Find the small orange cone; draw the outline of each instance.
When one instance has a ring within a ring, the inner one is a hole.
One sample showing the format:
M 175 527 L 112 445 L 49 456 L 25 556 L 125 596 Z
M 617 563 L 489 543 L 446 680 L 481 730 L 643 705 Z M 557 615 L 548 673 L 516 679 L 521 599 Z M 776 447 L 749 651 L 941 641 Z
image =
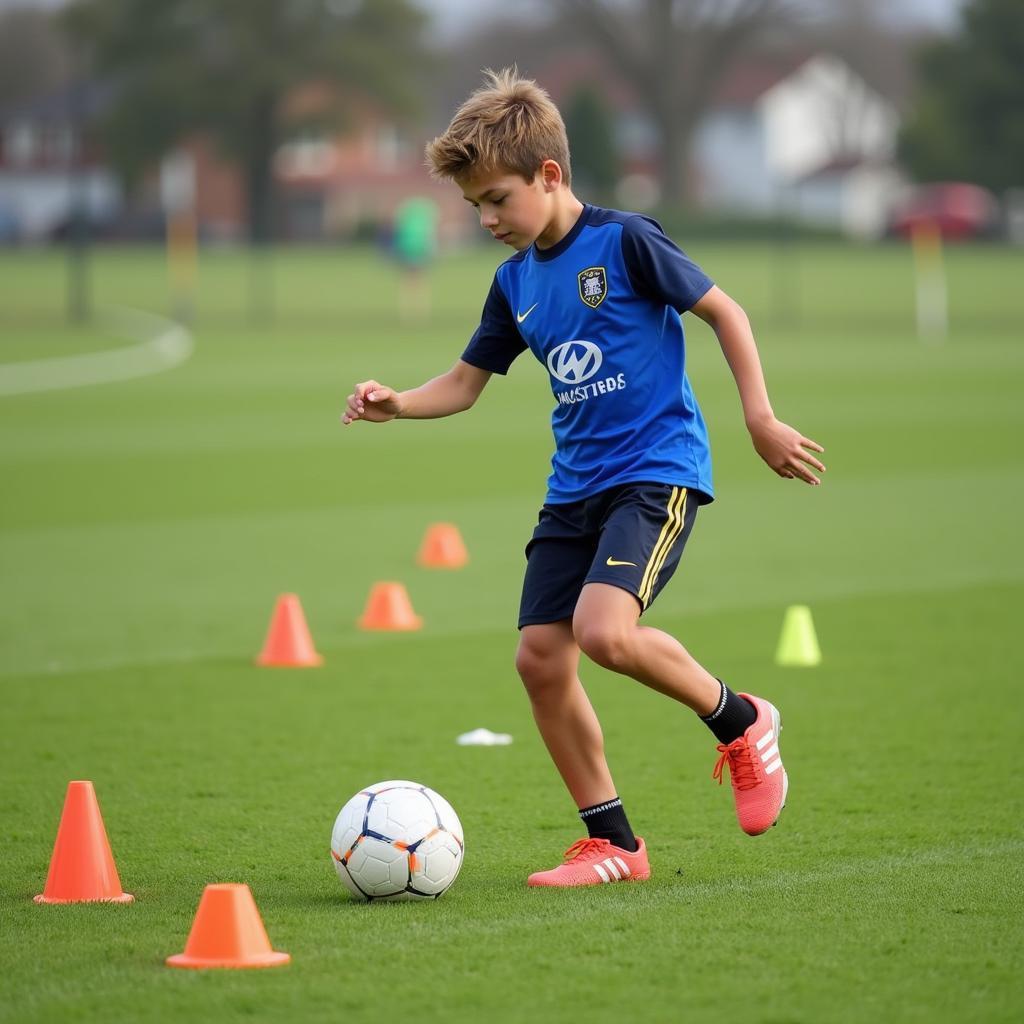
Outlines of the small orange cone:
M 168 957 L 165 962 L 169 966 L 194 969 L 215 968 L 259 968 L 277 966 L 290 962 L 290 954 L 273 950 L 248 884 L 208 884 L 204 891 L 183 953 Z
M 373 585 L 363 615 L 358 621 L 359 628 L 366 630 L 409 631 L 420 629 L 424 621 L 415 613 L 404 585 L 396 582 L 378 582 Z
M 279 596 L 275 606 L 263 649 L 256 661 L 257 665 L 272 667 L 313 667 L 322 665 L 323 659 L 315 650 L 298 596 L 290 592 Z
M 417 557 L 418 563 L 422 566 L 431 568 L 459 569 L 468 563 L 468 553 L 457 526 L 449 523 L 435 523 L 427 529 Z
M 68 786 L 44 892 L 34 897 L 37 903 L 111 902 L 128 903 L 135 898 L 130 894 L 123 892 L 106 833 L 92 781 L 70 781 Z

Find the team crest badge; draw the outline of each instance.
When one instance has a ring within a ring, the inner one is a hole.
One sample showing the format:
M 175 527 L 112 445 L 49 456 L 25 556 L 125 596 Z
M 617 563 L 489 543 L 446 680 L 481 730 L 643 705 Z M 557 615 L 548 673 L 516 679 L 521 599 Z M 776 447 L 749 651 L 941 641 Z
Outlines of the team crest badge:
M 580 297 L 585 304 L 592 308 L 598 307 L 607 295 L 607 282 L 605 268 L 601 267 L 590 267 L 578 273 L 579 291 Z

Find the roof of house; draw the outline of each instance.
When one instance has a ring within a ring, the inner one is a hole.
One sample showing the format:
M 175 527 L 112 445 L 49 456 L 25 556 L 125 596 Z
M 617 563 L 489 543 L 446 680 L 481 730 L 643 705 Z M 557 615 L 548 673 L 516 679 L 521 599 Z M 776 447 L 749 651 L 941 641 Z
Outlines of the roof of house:
M 736 63 L 726 75 L 716 91 L 714 98 L 715 106 L 747 106 L 753 104 L 772 88 L 787 78 L 818 54 L 813 52 L 802 51 L 774 56 L 762 55 L 753 55 Z
M 77 118 L 88 120 L 103 114 L 109 109 L 117 88 L 111 80 L 87 80 L 69 83 L 54 91 L 0 107 L 0 122 L 20 121 L 63 122 L 73 115 Z

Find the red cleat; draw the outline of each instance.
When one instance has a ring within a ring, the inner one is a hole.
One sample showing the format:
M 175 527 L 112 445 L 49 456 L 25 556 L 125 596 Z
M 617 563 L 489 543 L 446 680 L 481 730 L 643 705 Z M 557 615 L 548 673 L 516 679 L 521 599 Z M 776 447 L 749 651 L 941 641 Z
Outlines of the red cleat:
M 556 868 L 531 874 L 528 878 L 527 884 L 532 887 L 571 887 L 595 885 L 623 881 L 642 881 L 651 877 L 645 842 L 641 837 L 636 837 L 638 847 L 636 851 L 630 852 L 615 846 L 608 839 L 586 838 L 577 841 L 565 852 L 565 862 Z
M 746 694 L 738 694 L 753 704 L 757 712 L 757 720 L 741 736 L 729 744 L 720 744 L 717 748 L 721 755 L 715 766 L 712 777 L 722 782 L 723 768 L 728 764 L 739 825 L 749 835 L 760 835 L 776 823 L 786 801 L 789 781 L 779 751 L 779 737 L 781 730 L 781 719 L 778 710 L 766 700 Z

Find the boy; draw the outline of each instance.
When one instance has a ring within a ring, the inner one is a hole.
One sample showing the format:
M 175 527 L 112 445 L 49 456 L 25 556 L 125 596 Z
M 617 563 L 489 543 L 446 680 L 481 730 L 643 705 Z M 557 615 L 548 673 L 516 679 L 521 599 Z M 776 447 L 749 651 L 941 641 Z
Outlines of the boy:
M 774 825 L 785 802 L 788 782 L 779 752 L 780 713 L 763 698 L 735 693 L 696 662 L 672 636 L 638 623 L 676 568 L 699 507 L 713 500 L 707 431 L 685 374 L 685 348 L 680 313 L 692 311 L 713 327 L 735 379 L 755 450 L 779 476 L 818 485 L 821 446 L 773 417 L 750 325 L 742 309 L 711 282 L 647 217 L 586 206 L 571 193 L 568 143 L 560 115 L 543 89 L 508 69 L 495 74 L 459 108 L 447 130 L 427 146 L 427 160 L 435 177 L 455 181 L 494 237 L 517 251 L 497 269 L 477 331 L 452 369 L 416 388 L 399 393 L 373 380 L 360 383 L 348 397 L 342 423 L 445 416 L 471 408 L 494 372 L 502 375 L 527 347 L 549 370 L 555 401 L 552 422 L 556 445 L 545 503 L 529 546 L 520 610 L 516 666 L 529 696 L 535 722 L 589 833 L 570 847 L 561 866 L 529 875 L 530 886 L 570 887 L 649 878 L 645 840 L 634 835 L 605 760 L 601 727 L 576 673 L 581 653 L 686 705 L 699 715 L 719 740 L 715 779 L 728 764 L 740 827 L 754 836 Z

